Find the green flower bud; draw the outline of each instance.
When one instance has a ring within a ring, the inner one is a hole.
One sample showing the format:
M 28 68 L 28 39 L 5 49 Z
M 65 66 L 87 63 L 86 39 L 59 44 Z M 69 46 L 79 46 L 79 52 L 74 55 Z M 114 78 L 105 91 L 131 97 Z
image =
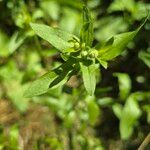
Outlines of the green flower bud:
M 98 56 L 98 51 L 95 49 L 91 49 L 89 53 L 89 57 L 93 58 L 97 58 Z
M 88 54 L 88 52 L 86 51 L 82 51 L 81 54 L 82 57 L 86 57 Z
M 86 45 L 85 43 L 82 43 L 81 48 L 84 49 L 85 49 Z
M 80 44 L 77 42 L 74 43 L 74 48 L 77 49 L 81 48 L 80 47 Z

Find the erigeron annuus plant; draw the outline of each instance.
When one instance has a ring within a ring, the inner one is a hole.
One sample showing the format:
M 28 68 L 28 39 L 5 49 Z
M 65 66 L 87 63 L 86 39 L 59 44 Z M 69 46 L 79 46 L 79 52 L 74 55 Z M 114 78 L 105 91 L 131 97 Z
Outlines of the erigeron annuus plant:
M 101 46 L 100 47 L 101 43 L 93 46 L 94 33 L 93 26 L 93 20 L 89 11 L 86 4 L 83 7 L 83 24 L 80 33 L 80 38 L 74 35 L 60 29 L 41 24 L 31 23 L 31 26 L 35 33 L 42 38 L 47 41 L 57 49 L 58 49 L 64 62 L 64 63 L 55 69 L 50 71 L 38 79 L 34 81 L 26 91 L 25 94 L 26 97 L 30 97 L 46 93 L 49 88 L 55 88 L 64 84 L 70 79 L 70 77 L 81 72 L 85 88 L 89 95 L 93 95 L 95 90 L 96 84 L 96 73 L 99 69 L 100 64 L 105 68 L 107 68 L 108 61 L 109 61 L 121 54 L 127 45 L 135 36 L 138 32 L 140 30 L 141 26 L 137 29 L 135 31 L 123 33 L 112 37 Z

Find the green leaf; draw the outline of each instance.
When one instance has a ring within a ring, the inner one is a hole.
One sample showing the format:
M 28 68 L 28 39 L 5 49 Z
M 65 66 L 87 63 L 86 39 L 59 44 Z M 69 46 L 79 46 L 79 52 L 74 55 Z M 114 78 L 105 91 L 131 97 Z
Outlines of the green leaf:
M 98 59 L 100 60 L 107 61 L 112 59 L 116 57 L 122 53 L 122 52 L 126 47 L 131 40 L 135 37 L 139 30 L 134 30 L 136 31 L 128 32 L 116 35 L 115 37 L 114 35 L 114 43 L 113 41 L 112 45 L 107 46 L 107 45 L 102 47 L 99 51 L 99 54 Z M 109 40 L 105 43 L 109 43 L 107 42 L 111 40 Z
M 130 96 L 127 100 L 127 101 L 124 108 L 122 112 L 120 123 L 120 130 L 121 138 L 123 139 L 127 139 L 132 135 L 135 124 L 138 119 L 141 115 L 141 111 L 138 104 L 136 99 L 132 96 Z
M 45 74 L 36 80 L 32 82 L 28 89 L 25 91 L 24 96 L 28 98 L 43 94 L 47 92 L 49 88 L 50 83 L 57 77 L 57 75 L 54 71 L 50 71 L 52 72 L 49 72 Z
M 46 25 L 32 23 L 30 24 L 32 28 L 38 36 L 39 36 L 50 43 L 52 45 L 59 50 L 63 52 L 64 50 L 69 49 L 75 46 L 74 45 L 74 44 L 70 42 L 68 42 L 74 38 L 75 38 L 79 39 L 77 37 L 71 34 L 61 30 L 57 28 L 50 27 Z
M 118 117 L 116 118 L 121 119 L 122 114 L 123 110 L 122 112 L 123 108 L 122 105 L 117 103 L 112 106 L 112 107 L 114 114 Z
M 118 108 L 114 108 L 114 106 L 113 105 L 113 110 L 116 115 L 120 120 L 120 130 L 121 138 L 123 139 L 127 139 L 132 135 L 134 128 L 134 127 L 136 124 L 136 123 L 141 115 L 141 113 L 142 113 L 138 103 L 139 101 L 148 100 L 149 100 L 150 96 L 150 92 L 149 91 L 147 92 L 136 92 L 131 94 L 128 98 L 123 109 L 121 109 L 121 104 L 120 107 L 117 103 L 118 107 L 117 105 Z
M 101 65 L 106 69 L 107 69 L 108 65 L 109 64 L 105 61 L 98 59 Z
M 87 96 L 86 103 L 87 101 L 87 105 L 89 120 L 90 124 L 93 125 L 95 124 L 97 120 L 99 115 L 100 115 L 100 110 L 98 106 L 98 105 L 93 97 L 89 96 L 88 98 Z
M 24 41 L 26 37 L 25 36 L 19 37 L 17 32 L 15 33 L 14 33 L 12 37 L 10 39 L 9 46 L 9 50 L 11 54 L 20 47 L 23 42 Z
M 69 58 L 67 61 L 58 68 L 57 67 L 56 71 L 60 69 L 61 71 L 62 72 L 58 73 L 58 77 L 55 79 L 54 80 L 50 85 L 49 88 L 56 88 L 66 83 L 69 78 L 77 71 L 74 67 L 73 69 L 73 65 L 77 62 L 77 60 L 73 58 Z
M 150 125 L 150 105 L 146 104 L 148 105 L 145 105 L 142 107 L 145 112 L 146 110 L 147 116 L 147 121 Z
M 113 75 L 118 78 L 119 86 L 119 95 L 122 100 L 125 100 L 129 94 L 131 89 L 131 80 L 128 74 L 124 73 L 114 73 Z
M 25 91 L 24 96 L 27 97 L 31 97 L 43 94 L 47 92 L 49 88 L 57 88 L 57 87 L 62 85 L 71 77 L 75 70 L 73 70 L 73 64 L 78 61 L 77 60 L 73 58 L 69 58 L 66 62 L 58 67 L 52 71 L 47 73 L 38 79 L 31 83 L 30 87 Z
M 83 79 L 84 85 L 88 93 L 88 94 L 93 95 L 95 91 L 96 83 L 96 74 L 98 67 L 98 65 L 94 63 L 90 64 L 80 63 L 81 70 Z
M 116 57 L 122 53 L 122 52 L 126 47 L 129 43 L 129 42 L 133 40 L 133 39 L 136 35 L 146 22 L 149 16 L 149 13 L 148 15 L 141 26 L 137 29 L 135 31 L 123 33 L 121 34 L 119 34 L 111 38 L 107 41 L 106 42 L 102 48 L 100 50 L 99 48 L 99 53 L 98 60 L 101 61 L 99 60 L 107 61 L 112 59 Z
M 146 52 L 142 51 L 139 53 L 139 57 L 150 69 L 150 52 Z
M 114 100 L 110 97 L 105 97 L 98 99 L 97 103 L 101 106 L 103 107 L 107 106 L 112 105 L 113 101 Z
M 83 43 L 87 43 L 85 44 L 91 47 L 93 42 L 93 22 L 89 11 L 87 7 L 85 5 L 83 8 L 83 26 L 81 30 L 80 36 L 82 44 Z

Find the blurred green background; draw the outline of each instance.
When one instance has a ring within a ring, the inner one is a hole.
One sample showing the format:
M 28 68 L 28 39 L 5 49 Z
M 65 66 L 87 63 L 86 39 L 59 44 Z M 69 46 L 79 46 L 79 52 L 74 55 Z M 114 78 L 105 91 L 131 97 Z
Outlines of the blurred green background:
M 101 67 L 101 72 L 96 73 L 98 81 L 95 96 L 91 97 L 87 95 L 80 76 L 73 76 L 64 86 L 48 91 L 48 93 L 31 99 L 24 98 L 23 94 L 25 89 L 28 88 L 29 83 L 45 73 L 63 62 L 57 50 L 40 38 L 35 35 L 29 24 L 31 22 L 41 23 L 60 28 L 76 35 L 79 35 L 79 30 L 82 25 L 82 7 L 83 5 L 81 0 L 0 0 L 0 94 L 0 150 L 106 150 L 134 150 L 138 148 L 150 131 L 150 21 L 148 20 L 133 42 L 131 42 L 121 56 L 110 62 L 107 70 Z M 94 43 L 102 43 L 114 35 L 120 33 L 134 30 L 142 24 L 147 15 L 150 10 L 150 5 L 149 0 L 89 0 L 88 5 L 94 19 L 94 34 L 95 36 Z M 144 148 L 148 150 L 150 146 L 148 143 Z

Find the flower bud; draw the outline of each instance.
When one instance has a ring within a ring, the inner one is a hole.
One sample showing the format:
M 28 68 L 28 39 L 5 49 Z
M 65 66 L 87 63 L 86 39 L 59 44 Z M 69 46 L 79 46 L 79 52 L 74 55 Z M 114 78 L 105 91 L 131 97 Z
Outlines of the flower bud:
M 82 51 L 81 54 L 82 57 L 86 57 L 88 54 L 88 52 L 86 51 Z
M 82 43 L 81 48 L 84 49 L 85 49 L 86 45 L 85 43 Z
M 91 49 L 89 53 L 89 57 L 93 58 L 97 58 L 98 56 L 98 51 L 95 49 Z
M 74 48 L 77 49 L 81 48 L 80 47 L 80 44 L 77 42 L 74 43 Z

